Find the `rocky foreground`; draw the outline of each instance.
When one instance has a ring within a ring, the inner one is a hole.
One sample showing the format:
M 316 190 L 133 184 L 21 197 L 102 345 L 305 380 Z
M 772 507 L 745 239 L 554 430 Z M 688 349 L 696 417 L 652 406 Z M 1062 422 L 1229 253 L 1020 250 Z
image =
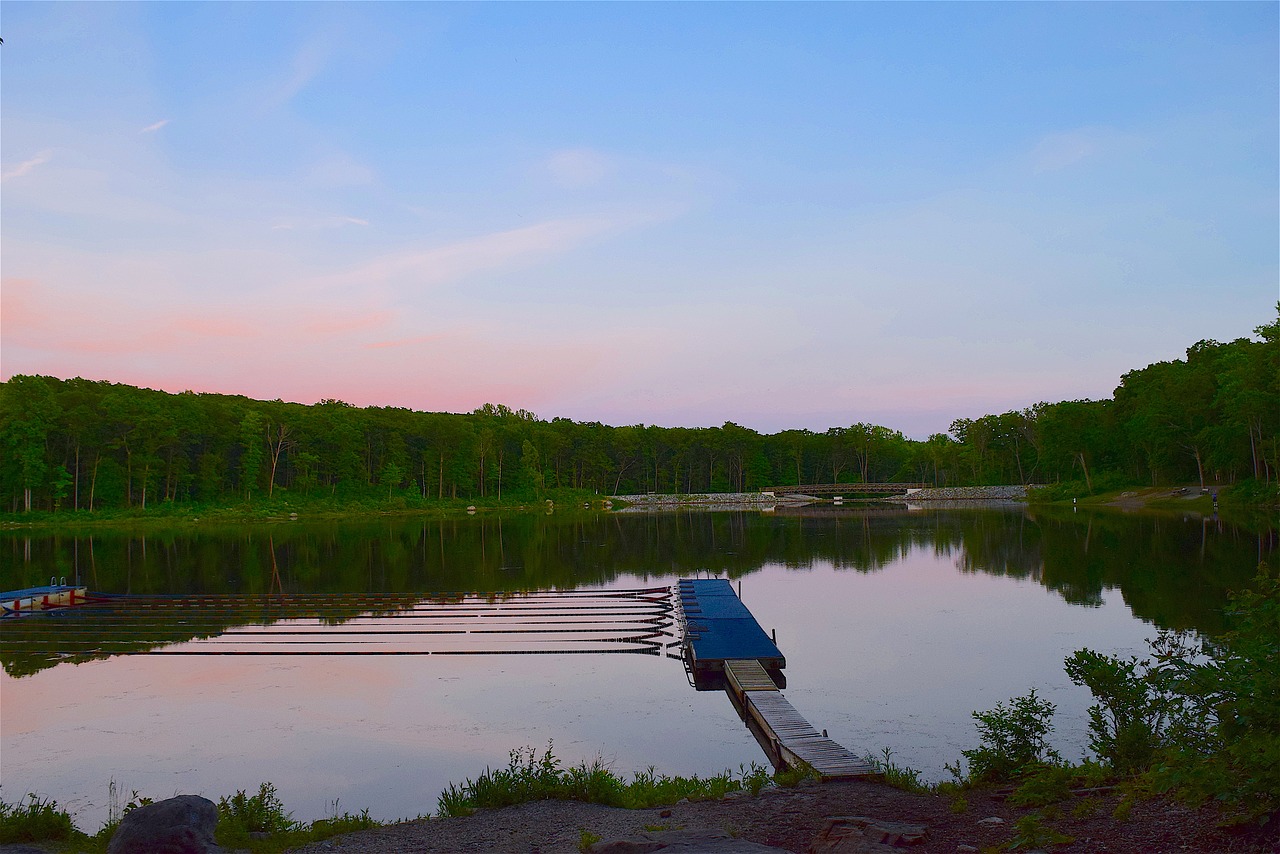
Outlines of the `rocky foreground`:
M 419 820 L 331 839 L 302 849 L 307 854 L 375 854 L 453 854 L 457 852 L 493 852 L 497 854 L 568 854 L 585 850 L 603 854 L 637 854 L 655 851 L 718 854 L 774 851 L 822 854 L 889 852 L 928 854 L 1005 850 L 1034 851 L 1145 854 L 1184 852 L 1255 854 L 1280 851 L 1274 820 L 1270 834 L 1253 826 L 1243 833 L 1221 829 L 1212 808 L 1192 809 L 1167 800 L 1150 800 L 1127 804 L 1119 792 L 1107 791 L 1083 795 L 1041 811 L 1041 818 L 1029 823 L 1030 810 L 1013 807 L 995 790 L 968 792 L 963 801 L 939 795 L 907 793 L 875 782 L 853 781 L 767 789 L 763 793 L 643 810 L 627 810 L 573 802 L 541 801 L 498 810 L 486 810 L 465 818 Z M 1052 844 L 1051 832 L 1072 841 Z

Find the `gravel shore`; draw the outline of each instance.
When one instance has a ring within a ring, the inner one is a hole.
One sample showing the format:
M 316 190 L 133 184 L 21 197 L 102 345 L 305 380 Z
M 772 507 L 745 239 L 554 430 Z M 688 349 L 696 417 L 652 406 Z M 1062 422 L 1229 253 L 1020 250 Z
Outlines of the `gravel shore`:
M 339 837 L 301 849 L 306 854 L 453 854 L 457 852 L 492 852 L 496 854 L 573 854 L 580 851 L 585 832 L 604 841 L 664 830 L 716 830 L 743 839 L 793 852 L 805 852 L 833 818 L 857 816 L 926 827 L 924 840 L 905 849 L 920 854 L 951 854 L 1007 846 L 1017 833 L 1017 821 L 1032 811 L 1010 806 L 996 790 L 973 790 L 961 802 L 941 795 L 907 793 L 873 781 L 845 781 L 765 790 L 760 794 L 641 810 L 627 810 L 574 802 L 540 801 L 498 810 L 485 810 L 465 818 L 420 820 Z M 1218 816 L 1210 808 L 1192 809 L 1161 798 L 1135 803 L 1123 821 L 1112 816 L 1123 797 L 1117 792 L 1102 792 L 1095 796 L 1076 798 L 1056 809 L 1043 823 L 1074 839 L 1051 850 L 1071 854 L 1145 854 L 1152 852 L 1222 852 L 1226 854 L 1260 854 L 1277 851 L 1280 840 L 1273 826 L 1269 834 L 1253 828 L 1239 835 L 1217 827 Z

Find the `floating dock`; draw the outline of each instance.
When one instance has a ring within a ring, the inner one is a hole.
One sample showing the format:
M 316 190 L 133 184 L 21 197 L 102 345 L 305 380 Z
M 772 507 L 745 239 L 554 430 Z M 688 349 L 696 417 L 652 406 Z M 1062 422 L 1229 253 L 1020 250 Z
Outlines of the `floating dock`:
M 743 719 L 769 757 L 780 769 L 810 767 L 824 780 L 876 775 L 875 767 L 817 730 L 792 706 L 779 689 L 785 657 L 734 592 L 727 579 L 685 580 L 679 581 L 679 593 L 685 627 L 685 659 L 696 685 L 723 685 Z
M 781 670 L 786 664 L 785 659 L 774 641 L 764 631 L 735 593 L 727 579 L 681 579 L 678 590 L 685 623 L 685 641 L 687 654 L 695 674 L 707 671 L 722 672 L 727 660 L 755 659 L 765 668 Z
M 0 593 L 0 606 L 6 614 L 17 614 L 42 611 L 55 608 L 72 606 L 84 603 L 88 598 L 88 592 L 85 586 L 61 583 Z

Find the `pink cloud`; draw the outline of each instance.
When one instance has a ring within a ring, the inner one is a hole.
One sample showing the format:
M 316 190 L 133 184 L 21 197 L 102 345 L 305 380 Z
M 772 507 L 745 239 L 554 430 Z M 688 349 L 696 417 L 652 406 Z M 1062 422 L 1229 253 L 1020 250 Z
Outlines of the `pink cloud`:
M 425 335 L 399 339 L 375 342 L 364 345 L 365 349 L 376 349 L 407 346 L 438 341 L 446 337 L 442 334 L 435 335 Z

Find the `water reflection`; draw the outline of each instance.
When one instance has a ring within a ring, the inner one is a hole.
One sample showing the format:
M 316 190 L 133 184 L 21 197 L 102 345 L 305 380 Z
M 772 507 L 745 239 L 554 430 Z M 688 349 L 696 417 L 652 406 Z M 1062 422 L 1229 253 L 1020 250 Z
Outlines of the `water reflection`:
M 104 814 L 108 780 L 155 797 L 190 790 L 217 796 L 272 780 L 300 819 L 321 817 L 334 797 L 387 819 L 429 811 L 442 787 L 504 761 L 510 748 L 553 740 L 567 762 L 590 759 L 599 751 L 621 774 L 655 765 L 667 773 L 715 773 L 762 757 L 724 696 L 692 691 L 680 664 L 658 655 L 314 656 L 108 656 L 101 642 L 204 645 L 236 626 L 270 631 L 365 625 L 383 615 L 433 603 L 518 601 L 533 592 L 662 587 L 680 577 L 709 572 L 741 579 L 745 602 L 787 655 L 788 697 L 812 722 L 855 751 L 892 747 L 898 760 L 941 780 L 942 765 L 976 742 L 969 714 L 1036 687 L 1059 705 L 1059 751 L 1076 758 L 1085 744 L 1088 696 L 1062 675 L 1062 657 L 1083 645 L 1121 654 L 1138 651 L 1155 626 L 1218 631 L 1226 590 L 1241 586 L 1277 547 L 1274 528 L 1248 529 L 1193 517 L 1003 510 L 833 510 L 792 514 L 713 513 L 533 515 L 433 521 L 403 518 L 353 523 L 299 523 L 223 528 L 199 526 L 163 533 L 98 532 L 80 537 L 0 533 L 0 588 L 24 587 L 64 575 L 113 594 L 238 597 L 241 607 L 201 617 L 118 614 L 118 632 L 72 640 L 72 618 L 0 620 L 6 799 L 37 790 L 83 811 L 90 830 Z M 50 649 L 71 657 L 67 666 L 50 666 Z
M 236 626 L 319 617 L 315 608 L 297 594 L 362 594 L 403 597 L 407 602 L 440 600 L 443 591 L 496 594 L 618 585 L 622 579 L 656 580 L 707 572 L 741 579 L 769 564 L 804 570 L 821 561 L 843 571 L 876 572 L 919 551 L 951 559 L 961 572 L 1034 580 L 1075 606 L 1098 607 L 1107 589 L 1118 589 L 1135 615 L 1161 628 L 1194 629 L 1211 634 L 1221 630 L 1221 610 L 1227 591 L 1240 587 L 1278 544 L 1275 529 L 1255 531 L 1196 516 L 1034 510 L 1006 506 L 988 510 L 806 509 L 775 513 L 535 514 L 443 520 L 401 518 L 356 522 L 222 527 L 202 525 L 148 535 L 109 531 L 86 536 L 31 536 L 11 531 L 0 534 L 0 590 L 35 585 L 55 575 L 82 580 L 97 592 L 139 595 L 257 595 L 222 613 L 207 610 L 201 623 L 115 610 L 109 629 L 64 631 L 76 621 L 7 621 L 0 633 L 0 661 L 11 676 L 31 673 L 54 663 L 217 635 Z M 326 620 L 350 619 L 370 609 L 353 602 L 346 612 L 328 605 Z

